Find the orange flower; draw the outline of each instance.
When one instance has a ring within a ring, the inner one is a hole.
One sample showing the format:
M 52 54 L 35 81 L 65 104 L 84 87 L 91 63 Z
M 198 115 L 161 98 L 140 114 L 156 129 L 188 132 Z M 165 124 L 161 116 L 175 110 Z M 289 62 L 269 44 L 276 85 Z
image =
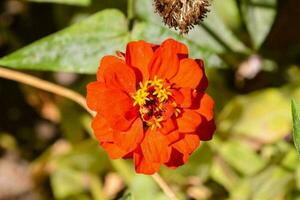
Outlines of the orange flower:
M 150 174 L 157 172 L 162 164 L 172 168 L 185 164 L 192 152 L 199 146 L 200 140 L 210 140 L 215 129 L 213 108 L 214 103 L 211 97 L 204 92 L 208 84 L 205 74 L 202 60 L 195 60 L 188 58 L 188 50 L 185 45 L 169 38 L 159 46 L 142 41 L 130 42 L 127 46 L 126 53 L 119 53 L 119 57 L 111 56 L 105 56 L 101 61 L 97 76 L 97 81 L 87 85 L 87 106 L 98 113 L 92 123 L 92 127 L 100 144 L 113 159 L 122 158 L 133 158 L 136 172 Z

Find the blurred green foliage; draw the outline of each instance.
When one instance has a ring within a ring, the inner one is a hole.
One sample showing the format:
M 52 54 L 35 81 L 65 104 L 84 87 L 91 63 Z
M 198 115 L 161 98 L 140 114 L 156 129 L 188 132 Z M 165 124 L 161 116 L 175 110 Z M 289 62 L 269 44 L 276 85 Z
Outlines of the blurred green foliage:
M 161 20 L 154 11 L 150 0 L 32 0 L 28 1 L 4 0 L 0 4 L 0 54 L 0 65 L 21 70 L 25 70 L 44 79 L 64 85 L 84 94 L 86 83 L 95 79 L 94 74 L 97 70 L 99 59 L 105 54 L 113 54 L 118 50 L 123 51 L 128 41 L 141 39 L 157 43 L 169 37 L 176 38 L 189 46 L 191 56 L 204 59 L 209 80 L 209 93 L 215 98 L 217 130 L 213 140 L 205 143 L 194 153 L 187 164 L 176 170 L 161 168 L 162 175 L 170 183 L 181 199 L 192 199 L 269 200 L 300 200 L 300 163 L 291 137 L 292 127 L 292 118 L 290 110 L 291 98 L 300 103 L 300 39 L 299 34 L 300 4 L 298 0 L 277 1 L 273 0 L 214 0 L 207 18 L 188 35 L 182 36 L 162 24 Z M 31 88 L 0 79 L 0 150 L 3 162 L 13 155 L 18 165 L 23 165 L 33 176 L 32 181 L 34 186 L 27 188 L 27 193 L 33 193 L 36 199 L 81 200 L 105 200 L 110 199 L 133 200 L 157 200 L 168 199 L 150 177 L 134 174 L 131 162 L 119 160 L 112 161 L 91 137 L 90 123 L 91 119 L 81 108 L 69 101 Z M 299 123 L 299 112 L 293 103 L 294 124 Z M 11 193 L 10 198 L 24 199 L 25 193 Z M 294 135 L 299 137 L 299 126 L 294 126 Z M 0 189 L 0 199 L 9 197 L 2 197 Z M 19 187 L 19 183 L 15 183 L 15 187 Z
M 300 157 L 300 113 L 299 106 L 293 99 L 292 101 L 292 108 L 293 124 L 293 135 L 295 146 Z

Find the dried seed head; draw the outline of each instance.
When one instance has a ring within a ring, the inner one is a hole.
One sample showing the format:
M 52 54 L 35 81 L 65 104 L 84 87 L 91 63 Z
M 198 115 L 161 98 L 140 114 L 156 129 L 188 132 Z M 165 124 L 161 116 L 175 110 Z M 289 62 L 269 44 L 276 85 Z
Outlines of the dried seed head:
M 164 23 L 168 25 L 169 27 L 173 27 L 177 30 L 179 28 L 180 32 L 186 34 L 187 33 L 205 17 L 207 12 L 208 12 L 208 8 L 210 4 L 208 0 L 154 0 L 154 5 L 156 10 L 163 18 Z

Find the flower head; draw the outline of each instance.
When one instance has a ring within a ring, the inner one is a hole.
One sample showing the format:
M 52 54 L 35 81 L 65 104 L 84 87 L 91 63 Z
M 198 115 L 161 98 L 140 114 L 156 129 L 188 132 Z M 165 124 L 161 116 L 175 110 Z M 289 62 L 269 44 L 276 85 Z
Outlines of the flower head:
M 206 17 L 207 12 L 209 11 L 208 8 L 210 4 L 208 0 L 154 0 L 155 9 L 158 14 L 163 18 L 164 23 L 171 27 L 175 28 L 176 30 L 179 29 L 181 33 L 187 34 L 194 26 L 199 24 L 204 17 Z
M 203 61 L 188 58 L 188 50 L 185 45 L 170 38 L 158 46 L 143 41 L 131 42 L 127 45 L 126 53 L 119 57 L 111 56 L 105 56 L 101 61 L 97 75 L 97 80 L 87 85 L 87 106 L 98 113 L 93 120 L 92 127 L 100 144 L 113 159 L 120 158 L 133 158 L 136 172 L 147 174 L 152 174 L 158 171 L 161 165 L 175 168 L 184 164 L 195 149 L 199 146 L 200 140 L 210 140 L 215 129 L 213 107 L 214 103 L 212 99 L 205 91 L 208 84 L 204 71 Z

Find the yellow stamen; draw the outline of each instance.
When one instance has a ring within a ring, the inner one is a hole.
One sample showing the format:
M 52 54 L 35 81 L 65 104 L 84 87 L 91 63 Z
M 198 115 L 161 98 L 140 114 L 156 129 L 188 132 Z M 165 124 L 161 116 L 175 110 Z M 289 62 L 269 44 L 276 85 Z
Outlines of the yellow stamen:
M 147 92 L 147 87 L 146 83 L 144 86 L 141 82 L 139 85 L 140 85 L 140 89 L 136 91 L 136 92 L 133 96 L 134 101 L 133 105 L 135 106 L 137 105 L 142 106 L 146 104 L 146 100 L 147 101 L 150 99 L 148 98 L 149 92 Z
M 178 108 L 176 108 L 175 111 L 175 117 L 178 117 L 181 112 L 182 111 Z
M 147 91 L 147 89 L 153 87 L 155 91 L 154 90 L 153 95 L 155 95 L 161 103 L 167 101 L 169 96 L 173 94 L 170 91 L 170 86 L 164 87 L 164 81 L 163 79 L 159 79 L 155 76 L 153 80 L 149 80 L 144 83 L 139 83 L 140 89 L 136 91 L 136 92 L 133 96 L 134 102 L 134 106 L 138 105 L 141 106 L 145 105 L 147 100 L 148 102 L 149 100 L 148 96 L 151 94 Z
M 172 105 L 173 105 L 175 109 L 175 114 L 174 112 L 176 118 L 177 117 L 178 117 L 181 112 L 180 108 L 177 107 L 177 103 L 175 102 L 173 102 Z
M 170 87 L 169 85 L 168 87 L 164 88 L 154 88 L 156 89 L 154 93 L 152 94 L 156 95 L 160 102 L 164 102 L 164 101 L 168 100 L 168 98 L 172 93 L 169 91 Z
M 153 130 L 156 128 L 161 128 L 162 127 L 161 122 L 163 121 L 163 117 L 159 117 L 161 118 L 154 118 L 153 121 L 151 121 L 147 122 L 148 126 L 151 127 L 152 131 Z
M 140 87 L 132 97 L 134 101 L 133 105 L 135 106 L 138 105 L 140 114 L 144 122 L 152 129 L 157 128 L 161 128 L 162 126 L 161 124 L 164 119 L 160 113 L 163 113 L 163 109 L 164 103 L 166 103 L 172 94 L 170 90 L 171 86 L 166 86 L 164 80 L 156 77 L 155 76 L 153 80 L 149 80 L 143 83 L 139 82 L 139 87 Z M 176 111 L 179 112 L 181 111 Z
M 156 86 L 160 88 L 163 88 L 164 82 L 164 80 L 162 79 L 158 79 L 156 75 L 153 80 L 149 81 L 152 85 L 152 86 Z

